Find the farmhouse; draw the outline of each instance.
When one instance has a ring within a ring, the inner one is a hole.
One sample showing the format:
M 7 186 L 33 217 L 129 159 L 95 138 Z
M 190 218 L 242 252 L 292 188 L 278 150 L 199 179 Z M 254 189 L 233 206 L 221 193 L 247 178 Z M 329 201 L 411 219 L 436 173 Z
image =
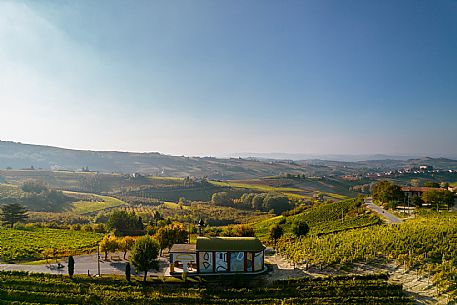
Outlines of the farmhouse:
M 252 237 L 198 237 L 196 244 L 174 244 L 169 251 L 170 274 L 183 273 L 181 272 L 200 274 L 235 273 L 256 273 L 263 272 L 265 267 L 264 262 L 264 252 L 265 248 L 258 238 Z
M 421 187 L 415 187 L 403 186 L 405 187 L 401 187 L 401 191 L 403 192 L 407 200 L 414 198 L 413 197 L 419 196 L 420 197 L 424 192 L 432 190 L 445 190 L 441 188 Z

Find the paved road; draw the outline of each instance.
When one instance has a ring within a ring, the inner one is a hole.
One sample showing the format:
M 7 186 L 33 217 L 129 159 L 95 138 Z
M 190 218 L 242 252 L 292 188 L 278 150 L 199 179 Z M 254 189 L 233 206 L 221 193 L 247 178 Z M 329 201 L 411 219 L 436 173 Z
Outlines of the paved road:
M 385 219 L 390 223 L 401 223 L 402 221 L 401 219 L 390 213 L 372 202 L 372 198 L 367 198 L 366 200 L 365 198 L 365 203 L 368 208 L 376 213 Z
M 65 267 L 58 269 L 55 261 L 50 260 L 50 264 L 36 265 L 10 264 L 0 264 L 0 271 L 25 271 L 37 273 L 66 274 L 68 273 L 67 267 L 67 263 L 63 261 L 62 265 Z M 112 255 L 108 256 L 108 261 L 103 260 L 103 255 L 101 255 L 102 259 L 100 261 L 100 274 L 125 274 L 125 267 L 127 260 L 123 260 L 123 253 L 117 253 Z M 88 274 L 88 270 L 91 275 L 97 275 L 97 254 L 92 254 L 88 255 L 75 256 L 75 274 Z M 160 268 L 159 272 L 151 272 L 147 274 L 156 276 L 160 276 L 164 274 L 164 270 L 167 265 L 167 260 L 163 258 L 159 258 L 159 264 Z M 119 256 L 120 260 L 109 260 L 113 257 Z M 132 275 L 137 275 L 134 270 L 132 267 Z

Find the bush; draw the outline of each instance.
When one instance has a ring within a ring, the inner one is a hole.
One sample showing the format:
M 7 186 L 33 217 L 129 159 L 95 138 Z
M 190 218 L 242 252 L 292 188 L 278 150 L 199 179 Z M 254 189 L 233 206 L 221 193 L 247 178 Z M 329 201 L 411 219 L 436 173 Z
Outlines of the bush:
M 292 231 L 294 235 L 299 236 L 305 236 L 309 231 L 309 227 L 307 223 L 305 221 L 297 219 L 292 224 Z

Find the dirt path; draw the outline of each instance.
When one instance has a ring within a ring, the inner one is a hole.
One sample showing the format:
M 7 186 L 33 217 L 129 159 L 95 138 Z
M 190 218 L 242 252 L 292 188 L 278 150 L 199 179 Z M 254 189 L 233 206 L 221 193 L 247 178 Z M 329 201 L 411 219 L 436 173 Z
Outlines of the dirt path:
M 419 276 L 416 271 L 410 271 L 392 264 L 372 265 L 359 264 L 349 273 L 360 274 L 378 273 L 387 272 L 390 276 L 389 280 L 395 283 L 399 283 L 403 285 L 403 289 L 408 295 L 412 296 L 417 304 L 448 304 L 447 295 L 439 293 L 437 289 L 432 283 L 431 279 L 423 275 Z M 348 273 L 340 270 L 327 268 L 322 270 L 310 267 L 306 271 L 306 266 L 300 263 L 294 267 L 288 260 L 281 256 L 276 255 L 266 256 L 266 261 L 272 264 L 274 271 L 269 276 L 269 281 L 308 276 L 312 278 L 333 275 L 344 275 Z

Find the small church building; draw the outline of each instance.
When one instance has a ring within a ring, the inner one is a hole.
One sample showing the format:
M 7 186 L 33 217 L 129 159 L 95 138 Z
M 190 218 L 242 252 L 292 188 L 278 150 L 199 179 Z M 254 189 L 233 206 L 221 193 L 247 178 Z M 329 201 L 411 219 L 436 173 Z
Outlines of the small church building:
M 263 272 L 265 268 L 264 259 L 264 252 L 265 248 L 258 238 L 252 237 L 198 237 L 196 244 L 174 244 L 171 248 L 169 252 L 170 274 L 177 274 L 185 272 L 189 274 L 201 274 L 234 273 L 248 273 L 250 274 Z

